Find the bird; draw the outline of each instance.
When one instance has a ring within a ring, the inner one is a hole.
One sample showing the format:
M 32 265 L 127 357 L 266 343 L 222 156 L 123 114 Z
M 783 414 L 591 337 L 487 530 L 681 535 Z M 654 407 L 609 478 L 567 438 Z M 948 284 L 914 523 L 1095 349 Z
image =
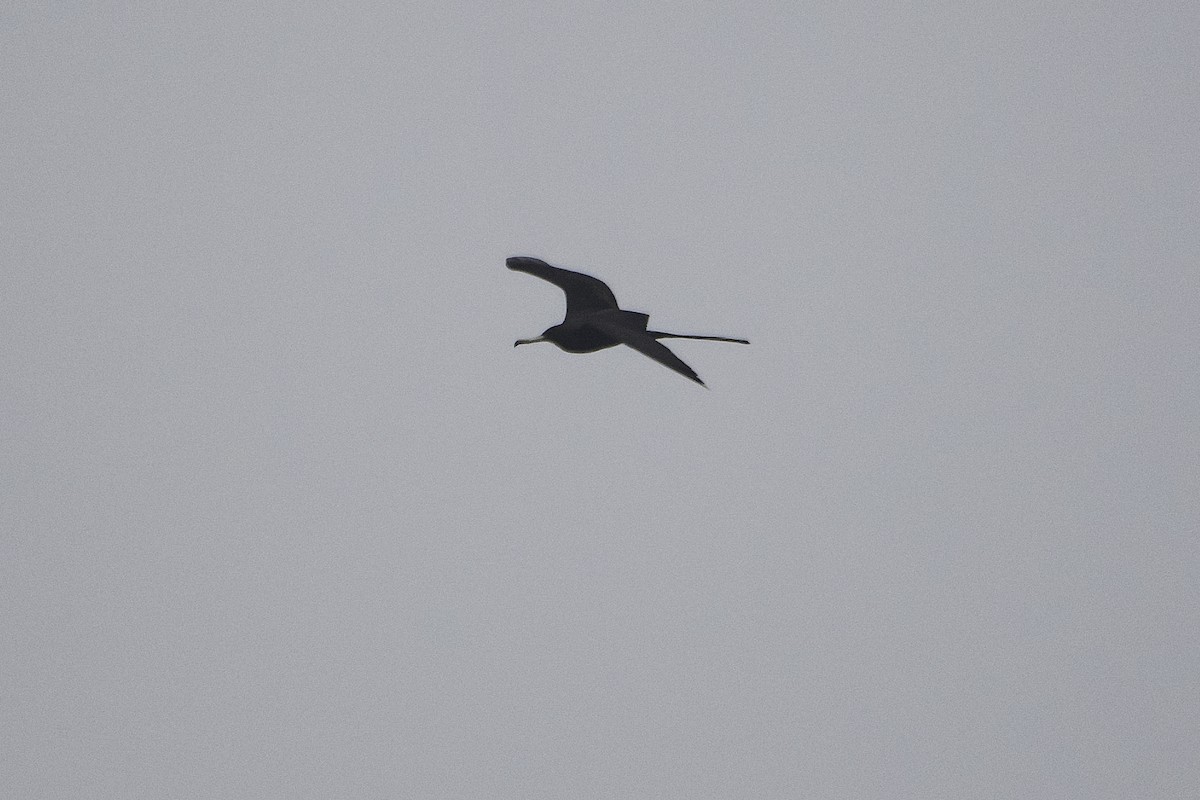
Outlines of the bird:
M 749 344 L 745 339 L 726 337 L 677 334 L 647 329 L 649 314 L 621 309 L 608 284 L 593 276 L 553 266 L 538 258 L 526 256 L 515 256 L 505 259 L 508 269 L 527 273 L 558 286 L 566 294 L 566 312 L 563 322 L 547 329 L 538 337 L 517 340 L 513 346 L 549 341 L 569 353 L 588 353 L 624 344 L 697 383 L 706 386 L 697 373 L 658 340 L 666 338 L 694 339 Z

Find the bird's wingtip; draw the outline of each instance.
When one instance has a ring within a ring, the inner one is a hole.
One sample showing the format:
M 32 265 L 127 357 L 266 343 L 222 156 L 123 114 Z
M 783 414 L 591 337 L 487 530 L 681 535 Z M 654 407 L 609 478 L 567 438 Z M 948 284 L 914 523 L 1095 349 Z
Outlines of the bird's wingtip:
M 526 256 L 512 256 L 505 259 L 505 263 L 506 267 L 512 270 L 516 270 L 544 264 L 542 260 L 534 257 Z

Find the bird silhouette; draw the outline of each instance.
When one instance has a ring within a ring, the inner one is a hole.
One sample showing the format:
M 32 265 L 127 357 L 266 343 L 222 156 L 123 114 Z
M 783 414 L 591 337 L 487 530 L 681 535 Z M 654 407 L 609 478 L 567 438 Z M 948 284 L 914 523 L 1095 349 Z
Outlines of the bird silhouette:
M 566 295 L 566 314 L 563 322 L 545 330 L 540 337 L 516 340 L 514 347 L 524 344 L 547 341 L 570 353 L 586 353 L 624 344 L 705 387 L 696 372 L 658 340 L 665 338 L 697 339 L 749 344 L 747 340 L 727 337 L 678 334 L 647 330 L 648 314 L 621 309 L 609 287 L 602 281 L 590 275 L 555 267 L 538 258 L 519 256 L 506 259 L 506 267 L 533 275 L 560 287 Z

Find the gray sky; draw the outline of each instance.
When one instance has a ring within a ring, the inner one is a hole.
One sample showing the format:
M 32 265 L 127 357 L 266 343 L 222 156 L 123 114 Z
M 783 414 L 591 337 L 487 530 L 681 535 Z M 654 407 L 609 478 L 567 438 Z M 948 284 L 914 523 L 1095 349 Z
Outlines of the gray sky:
M 0 12 L 0 270 L 0 642 L 0 796 L 18 798 L 588 798 L 1179 798 L 1200 795 L 1200 347 L 1200 15 L 1194 3 L 1004 3 L 989 4 L 601 3 L 280 3 L 181 11 L 164 4 L 18 4 Z M 696 341 L 671 345 L 713 388 L 707 392 L 625 347 L 584 356 L 511 344 L 561 320 L 561 292 L 502 263 L 521 253 L 602 276 L 623 303 L 667 330 L 749 337 L 750 347 Z

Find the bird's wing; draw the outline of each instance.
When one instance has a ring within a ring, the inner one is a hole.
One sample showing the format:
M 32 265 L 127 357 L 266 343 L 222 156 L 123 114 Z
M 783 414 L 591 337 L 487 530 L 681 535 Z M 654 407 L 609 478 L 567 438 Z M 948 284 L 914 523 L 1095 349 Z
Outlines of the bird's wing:
M 512 257 L 505 262 L 508 268 L 530 274 L 552 283 L 562 289 L 566 296 L 566 319 L 603 310 L 619 308 L 611 289 L 602 281 L 592 276 L 552 266 L 539 259 L 528 257 Z
M 699 384 L 705 386 L 697 373 L 665 346 L 644 331 L 634 329 L 618 324 L 615 320 L 606 318 L 602 314 L 586 323 L 600 330 L 630 347 Z

